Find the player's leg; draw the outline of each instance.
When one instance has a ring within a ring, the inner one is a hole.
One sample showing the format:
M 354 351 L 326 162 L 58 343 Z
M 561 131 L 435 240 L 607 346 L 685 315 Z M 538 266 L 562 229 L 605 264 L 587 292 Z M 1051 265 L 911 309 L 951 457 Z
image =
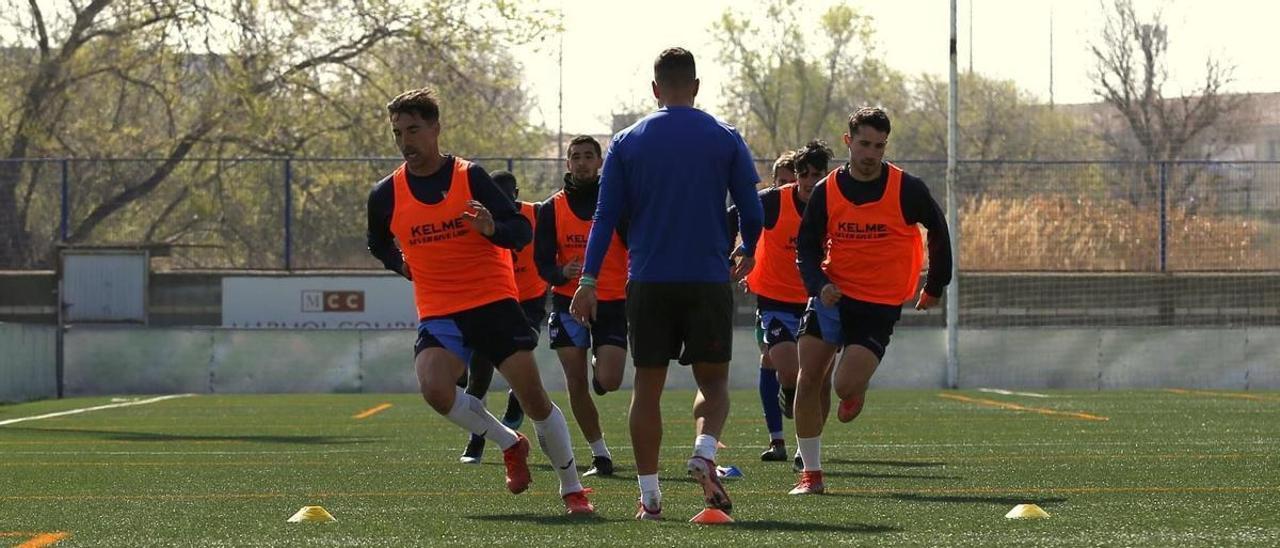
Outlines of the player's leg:
M 865 397 L 869 382 L 879 364 L 879 359 L 873 351 L 860 344 L 846 346 L 839 364 L 835 371 L 833 387 L 840 402 L 837 412 L 837 418 L 842 422 L 850 422 L 859 415 L 865 402 Z
M 732 284 L 682 284 L 684 316 L 682 336 L 684 349 L 680 362 L 691 364 L 698 388 L 693 407 L 696 435 L 693 455 L 687 463 L 689 475 L 702 486 L 705 506 L 728 512 L 732 509 L 731 501 L 718 477 L 715 463 L 718 440 L 721 436 L 729 411 L 728 369 L 731 353 L 733 306 Z
M 599 302 L 597 313 L 597 317 L 591 328 L 594 359 L 592 363 L 593 371 L 593 385 L 599 396 L 619 389 L 623 379 L 626 360 L 628 329 L 625 304 L 625 300 Z
M 489 360 L 477 354 L 473 353 L 467 367 L 467 381 L 465 389 L 466 393 L 484 402 L 486 401 L 486 395 L 492 381 L 494 366 Z M 465 464 L 477 464 L 481 462 L 485 445 L 484 437 L 472 433 L 459 461 Z
M 792 312 L 776 310 L 768 310 L 763 315 L 765 322 L 765 341 L 768 346 L 771 360 L 776 370 L 780 386 L 779 397 L 783 415 L 789 418 L 794 418 L 794 405 L 798 367 L 798 356 L 795 342 L 801 316 L 803 311 Z
M 542 295 L 535 298 L 522 301 L 520 305 L 528 324 L 536 333 L 540 335 L 542 327 L 545 322 L 547 314 L 546 309 L 546 296 Z M 514 391 L 509 389 L 506 409 L 502 417 L 503 424 L 513 429 L 519 429 L 524 419 L 524 412 Z
M 661 519 L 661 492 L 658 477 L 660 449 L 663 435 L 663 426 L 660 406 L 669 361 L 678 354 L 680 342 L 678 332 L 680 319 L 672 316 L 669 284 L 630 282 L 627 287 L 626 313 L 629 325 L 630 348 L 636 369 L 629 412 L 629 425 L 640 493 L 636 519 Z
M 835 308 L 822 306 L 816 299 L 812 300 L 799 329 L 800 335 L 797 345 L 798 361 L 797 392 L 795 407 L 795 424 L 798 448 L 801 455 L 801 477 L 797 485 L 791 490 L 791 494 L 813 494 L 823 492 L 821 453 L 821 436 L 824 421 L 823 406 L 823 391 L 829 381 L 832 359 L 839 347 L 835 342 L 841 335 L 840 318 Z
M 478 314 L 471 318 L 470 332 L 474 334 L 475 349 L 498 364 L 499 371 L 514 391 L 524 410 L 533 421 L 541 449 L 548 457 L 560 479 L 560 492 L 569 513 L 589 513 L 595 511 L 584 495 L 575 467 L 569 431 L 563 414 L 549 398 L 543 386 L 531 350 L 536 346 L 537 334 L 528 324 L 514 299 L 491 304 L 485 314 Z
M 627 327 L 625 300 L 599 302 L 596 318 L 591 327 L 594 358 L 592 384 L 596 394 L 601 395 L 617 390 L 622 382 L 627 350 Z M 588 439 L 592 454 L 592 467 L 583 475 L 594 475 L 613 476 L 614 466 L 611 453 L 608 448 L 597 416 L 596 422 L 598 435 Z
M 890 306 L 845 299 L 841 305 L 842 322 L 844 326 L 846 348 L 834 379 L 834 389 L 840 401 L 837 411 L 837 418 L 842 422 L 850 422 L 860 414 L 863 408 L 869 383 L 884 355 L 890 342 L 894 327 L 901 315 L 901 307 Z
M 757 319 L 755 327 L 756 340 L 760 348 L 761 355 L 758 379 L 758 389 L 767 430 L 769 434 L 769 445 L 761 454 L 761 461 L 786 461 L 787 455 L 784 438 L 782 409 L 779 402 L 780 386 L 778 380 L 777 373 L 774 369 L 764 337 L 765 331 L 761 314 L 757 310 Z
M 769 367 L 762 366 L 759 370 L 758 388 L 766 427 L 769 438 L 769 443 L 766 449 L 760 455 L 761 461 L 785 461 L 787 457 L 783 420 L 782 407 L 779 400 L 780 388 L 777 378 L 776 371 Z M 768 360 L 768 354 L 764 353 L 761 360 L 762 364 Z
M 508 459 L 507 486 L 514 494 L 527 490 L 529 474 L 525 460 L 519 457 L 521 450 L 526 457 L 530 443 L 516 432 L 503 426 L 485 407 L 480 400 L 468 394 L 456 385 L 456 380 L 465 368 L 464 358 L 468 358 L 472 350 L 463 345 L 463 337 L 453 318 L 425 320 L 420 326 L 416 349 L 415 368 L 422 397 L 434 410 L 472 434 L 482 436 L 495 443 L 514 458 Z
M 592 399 L 588 373 L 588 350 L 591 344 L 590 331 L 569 314 L 569 299 L 556 294 L 554 301 L 554 307 L 549 325 L 550 345 L 556 352 L 562 367 L 569 397 L 570 405 L 576 421 L 588 444 L 598 445 L 602 440 L 602 434 L 599 422 L 598 412 Z

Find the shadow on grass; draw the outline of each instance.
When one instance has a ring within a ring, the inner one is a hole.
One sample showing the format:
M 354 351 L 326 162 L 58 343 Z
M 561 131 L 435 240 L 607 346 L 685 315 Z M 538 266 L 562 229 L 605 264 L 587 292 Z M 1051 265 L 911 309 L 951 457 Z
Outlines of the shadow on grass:
M 820 532 L 843 533 L 876 534 L 895 532 L 902 530 L 894 526 L 857 523 L 839 524 L 830 524 L 773 520 L 737 521 L 723 527 L 740 530 L 778 532 Z M 504 523 L 516 522 L 543 525 L 602 525 L 615 522 L 634 521 L 629 519 L 608 519 L 598 515 L 586 516 L 551 515 L 542 514 L 521 513 L 519 514 L 500 514 L 471 516 L 467 519 Z M 685 520 L 665 520 L 669 523 L 681 523 Z
M 342 445 L 384 442 L 390 438 L 380 437 L 314 436 L 261 435 L 190 435 L 141 432 L 105 431 L 78 429 L 16 428 L 9 428 L 13 430 L 62 435 L 71 434 L 108 441 L 149 442 L 233 442 L 274 443 L 310 445 Z
M 785 532 L 819 532 L 869 534 L 881 534 L 901 531 L 901 528 L 885 525 L 855 523 L 837 524 L 802 522 L 793 522 L 774 520 L 763 520 L 761 521 L 737 521 L 727 526 L 731 528 L 752 531 Z
M 910 493 L 896 493 L 872 495 L 860 493 L 851 493 L 829 492 L 824 496 L 831 496 L 889 500 L 895 500 L 905 502 L 929 502 L 959 504 L 988 504 L 1002 506 L 1010 506 L 1020 504 L 1036 504 L 1043 507 L 1056 505 L 1067 501 L 1068 499 L 1060 497 L 1019 497 L 1015 495 L 1000 495 L 988 496 L 966 495 L 941 495 Z
M 920 468 L 946 466 L 945 462 L 896 461 L 890 460 L 861 460 L 839 459 L 826 459 L 826 462 L 836 464 L 862 465 L 877 466 L 885 466 L 905 468 Z
M 597 514 L 587 516 L 560 514 L 542 514 L 521 513 L 517 514 L 501 514 L 470 516 L 467 519 L 503 523 L 515 522 L 542 525 L 566 525 L 570 526 L 591 525 L 603 525 L 617 520 L 609 520 Z
M 912 479 L 935 480 L 958 480 L 963 478 L 959 476 L 921 475 L 882 473 L 848 471 L 830 470 L 823 470 L 823 476 L 828 477 L 851 478 L 880 479 Z

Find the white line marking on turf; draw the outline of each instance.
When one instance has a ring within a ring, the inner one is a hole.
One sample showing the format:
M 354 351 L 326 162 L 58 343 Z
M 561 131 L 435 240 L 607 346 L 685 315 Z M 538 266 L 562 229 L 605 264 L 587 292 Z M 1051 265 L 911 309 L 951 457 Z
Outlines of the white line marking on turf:
M 993 442 L 975 443 L 914 443 L 892 444 L 826 444 L 822 446 L 837 449 L 909 449 L 954 448 L 979 448 L 984 449 L 1006 447 L 1018 448 L 1031 447 L 1124 447 L 1136 449 L 1153 448 L 1163 449 L 1171 447 L 1212 447 L 1227 450 L 1237 447 L 1274 446 L 1274 440 L 1262 440 L 1240 441 L 1224 444 L 1221 440 L 1141 443 L 1127 442 L 1016 442 L 1004 443 Z M 8 451 L 4 451 L 4 455 L 149 455 L 153 456 L 168 455 L 271 455 L 288 454 L 311 455 L 336 454 L 383 454 L 392 455 L 455 451 L 450 448 L 428 448 L 394 449 L 380 448 L 376 449 L 342 449 L 279 451 L 268 450 L 260 451 Z M 633 447 L 619 444 L 618 449 L 627 450 Z M 957 457 L 967 457 L 975 455 L 961 455 Z M 907 458 L 912 455 L 899 455 Z M 586 450 L 584 446 L 576 448 Z
M 28 417 L 22 417 L 0 421 L 0 426 L 22 422 L 63 416 L 100 410 L 133 406 L 153 403 L 170 399 L 193 396 L 196 394 L 179 394 L 175 395 L 169 395 L 141 400 L 120 403 L 116 403 L 76 409 Z
M 990 388 L 978 388 L 979 392 L 991 393 L 1003 395 L 1010 395 L 1031 397 L 1044 398 L 1050 398 L 1051 396 L 1044 394 L 1029 392 L 1021 392 Z

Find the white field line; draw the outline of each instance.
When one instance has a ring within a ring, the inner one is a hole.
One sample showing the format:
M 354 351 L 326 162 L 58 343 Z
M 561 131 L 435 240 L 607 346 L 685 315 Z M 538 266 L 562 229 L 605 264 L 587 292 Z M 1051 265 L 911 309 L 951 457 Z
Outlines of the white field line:
M 1029 392 L 1021 392 L 990 388 L 979 388 L 978 391 L 981 392 L 1005 395 L 1023 396 L 1041 398 L 1050 398 L 1051 396 L 1044 394 Z
M 141 400 L 108 404 L 84 408 L 74 409 L 41 415 L 17 418 L 0 421 L 1 426 L 28 421 L 44 419 L 70 415 L 94 411 L 140 405 L 148 404 L 171 399 L 193 396 L 195 394 L 179 394 L 162 396 Z
M 1135 449 L 1181 447 L 1207 447 L 1224 448 L 1224 443 L 1218 441 L 1191 441 L 1139 443 L 1119 441 L 1113 442 L 1027 442 L 943 443 L 861 444 L 824 444 L 823 448 L 830 447 L 836 449 L 910 449 L 959 448 L 978 448 L 985 449 L 1007 447 L 1014 448 L 1037 447 L 1123 447 Z M 283 455 L 364 454 L 419 454 L 433 452 L 449 452 L 455 449 L 439 448 L 387 449 L 269 450 L 223 451 L 219 450 L 199 451 L 103 451 L 94 450 L 84 451 L 5 450 L 4 455 L 146 455 L 150 456 L 171 455 Z M 1255 446 L 1272 447 L 1275 442 L 1269 439 L 1245 441 L 1230 443 L 1225 447 L 1251 447 Z M 630 445 L 619 445 L 617 449 L 631 449 Z M 575 449 L 586 449 L 585 445 Z M 899 455 L 906 458 L 912 455 Z

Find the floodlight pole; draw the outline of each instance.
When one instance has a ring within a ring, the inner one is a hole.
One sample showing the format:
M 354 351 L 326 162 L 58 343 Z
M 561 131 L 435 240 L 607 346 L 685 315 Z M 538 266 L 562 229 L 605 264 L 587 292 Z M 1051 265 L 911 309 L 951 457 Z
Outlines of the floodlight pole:
M 952 264 L 952 279 L 947 288 L 945 305 L 947 342 L 946 349 L 946 380 L 949 388 L 958 388 L 958 337 L 960 300 L 959 295 L 959 259 L 960 225 L 958 217 L 957 173 L 958 107 L 957 42 L 957 0 L 950 0 L 949 87 L 947 133 L 947 155 L 946 176 L 947 198 L 947 220 L 949 225 L 950 241 L 953 259 Z

